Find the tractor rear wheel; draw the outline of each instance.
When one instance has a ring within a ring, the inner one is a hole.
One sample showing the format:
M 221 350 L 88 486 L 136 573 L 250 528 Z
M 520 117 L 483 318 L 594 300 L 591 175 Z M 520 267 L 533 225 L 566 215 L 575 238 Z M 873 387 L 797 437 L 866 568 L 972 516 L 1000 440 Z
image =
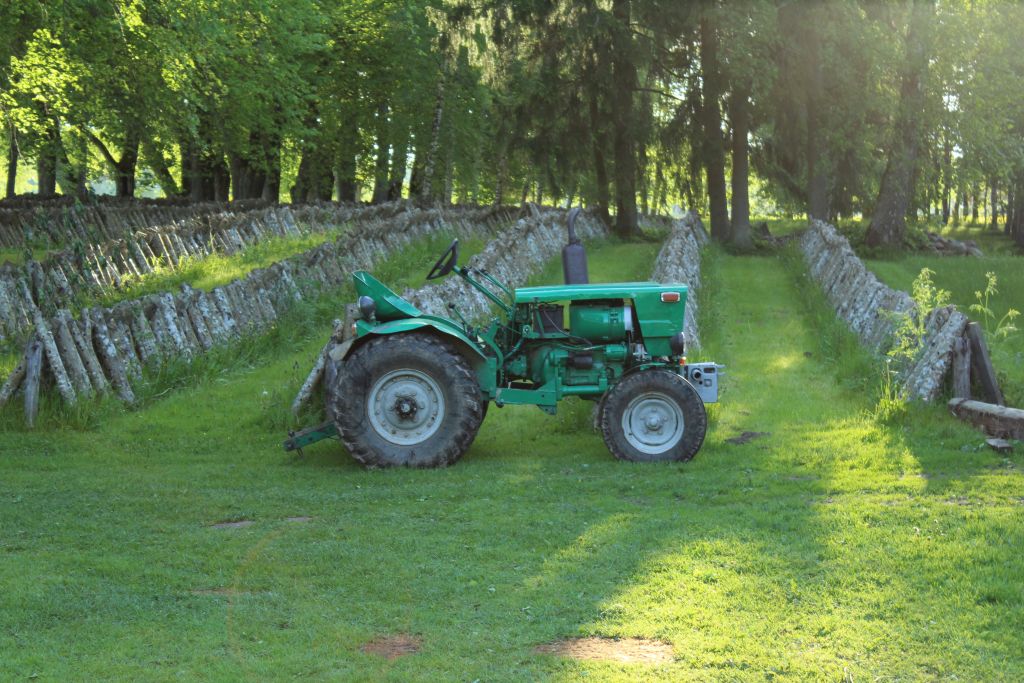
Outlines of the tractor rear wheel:
M 676 373 L 666 369 L 650 369 L 627 374 L 602 399 L 599 417 L 603 437 L 608 448 L 617 459 L 641 462 L 666 461 L 687 461 L 694 457 L 704 441 L 707 425 L 707 417 L 704 404 L 697 392 L 688 382 Z
M 463 356 L 446 340 L 430 335 L 413 333 L 373 338 L 352 353 L 337 376 L 335 390 L 330 392 L 328 411 L 333 415 L 343 442 L 356 460 L 369 467 L 444 467 L 457 461 L 469 447 L 478 432 L 483 416 L 484 404 L 475 374 Z

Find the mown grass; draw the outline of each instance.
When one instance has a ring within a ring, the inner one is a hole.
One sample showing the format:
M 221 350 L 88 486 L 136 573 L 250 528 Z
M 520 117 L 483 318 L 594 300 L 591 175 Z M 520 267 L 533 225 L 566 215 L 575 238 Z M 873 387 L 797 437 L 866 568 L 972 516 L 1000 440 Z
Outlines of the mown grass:
M 492 409 L 471 451 L 456 467 L 439 471 L 364 471 L 336 443 L 320 443 L 295 460 L 281 453 L 278 411 L 311 361 L 330 325 L 270 361 L 181 388 L 140 411 L 111 416 L 93 429 L 0 434 L 0 653 L 0 678 L 54 680 L 130 679 L 497 680 L 1018 680 L 1024 677 L 1021 543 L 1024 539 L 1019 455 L 1001 456 L 977 447 L 982 438 L 936 409 L 915 408 L 905 425 L 881 426 L 870 420 L 871 393 L 844 378 L 842 353 L 817 326 L 824 315 L 792 262 L 776 256 L 738 257 L 715 253 L 707 257 L 704 341 L 708 355 L 728 365 L 718 416 L 702 452 L 691 463 L 650 466 L 615 462 L 589 427 L 589 406 L 573 404 L 552 418 L 527 408 Z M 537 644 L 582 634 L 660 638 L 674 645 L 675 660 L 658 666 L 573 661 L 533 653 Z M 647 279 L 653 251 L 625 243 L 590 250 L 592 279 Z M 375 635 L 419 634 L 423 651 L 390 661 L 360 650 Z M 726 440 L 746 429 L 771 433 L 742 446 Z M 252 519 L 245 528 L 214 529 L 213 521 Z

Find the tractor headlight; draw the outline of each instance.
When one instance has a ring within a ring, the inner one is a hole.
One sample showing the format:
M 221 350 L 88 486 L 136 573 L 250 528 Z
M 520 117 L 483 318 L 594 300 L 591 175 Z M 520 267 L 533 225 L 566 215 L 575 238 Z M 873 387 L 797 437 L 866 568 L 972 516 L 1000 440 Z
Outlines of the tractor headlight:
M 376 304 L 373 298 L 364 295 L 359 297 L 357 303 L 361 316 L 363 320 L 370 321 L 374 319 L 376 311 Z

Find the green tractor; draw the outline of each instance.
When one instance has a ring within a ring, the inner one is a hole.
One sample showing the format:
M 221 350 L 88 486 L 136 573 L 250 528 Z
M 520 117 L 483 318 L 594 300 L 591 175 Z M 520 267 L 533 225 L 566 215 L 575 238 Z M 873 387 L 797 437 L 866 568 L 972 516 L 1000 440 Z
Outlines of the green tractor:
M 586 256 L 572 229 L 578 208 L 569 215 L 570 243 L 562 250 L 566 285 L 509 289 L 485 270 L 458 265 L 459 243 L 455 239 L 426 276 L 429 281 L 454 273 L 496 305 L 502 314 L 481 326 L 471 325 L 451 302 L 447 307 L 458 320 L 425 314 L 364 270 L 353 274 L 359 310 L 345 341 L 332 348 L 325 377 L 328 423 L 291 435 L 284 448 L 292 450 L 337 434 L 357 461 L 372 467 L 406 466 L 435 467 L 451 465 L 463 455 L 476 436 L 489 406 L 532 405 L 553 415 L 560 400 L 571 395 L 596 402 L 596 421 L 609 450 L 618 458 L 633 461 L 684 461 L 693 458 L 703 443 L 707 425 L 705 403 L 717 402 L 719 366 L 714 363 L 686 363 L 682 328 L 688 287 L 683 284 L 631 283 L 587 284 Z

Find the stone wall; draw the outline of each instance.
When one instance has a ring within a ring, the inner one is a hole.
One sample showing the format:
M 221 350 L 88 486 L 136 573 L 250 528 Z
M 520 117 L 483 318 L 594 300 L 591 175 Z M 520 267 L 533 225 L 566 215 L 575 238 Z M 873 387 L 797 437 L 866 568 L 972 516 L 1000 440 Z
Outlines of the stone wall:
M 908 315 L 916 316 L 916 306 L 908 293 L 892 289 L 880 282 L 855 254 L 848 241 L 832 225 L 814 219 L 801 239 L 800 246 L 808 266 L 809 274 L 821 287 L 826 297 L 839 316 L 869 349 L 876 353 L 884 353 L 892 346 L 898 317 Z M 969 320 L 952 305 L 932 311 L 925 322 L 926 331 L 921 351 L 909 367 L 901 369 L 899 381 L 906 396 L 927 401 L 935 400 L 942 391 L 952 362 L 954 342 L 963 336 Z
M 123 200 L 95 201 L 85 204 L 66 198 L 35 200 L 18 198 L 0 203 L 0 247 L 11 248 L 44 244 L 56 246 L 68 244 L 76 240 L 86 244 L 122 238 L 133 232 L 159 226 L 164 226 L 216 213 L 246 211 L 267 206 L 266 202 L 251 200 L 230 203 L 218 202 L 202 202 Z
M 150 274 L 158 262 L 174 269 L 185 259 L 202 258 L 212 253 L 232 254 L 270 238 L 296 236 L 326 231 L 347 225 L 354 231 L 415 214 L 420 210 L 407 203 L 397 202 L 373 206 L 331 203 L 270 207 L 237 213 L 228 211 L 194 218 L 136 232 L 124 238 L 91 245 L 83 249 L 67 249 L 50 254 L 44 261 L 30 261 L 20 267 L 7 262 L 0 267 L 0 339 L 16 338 L 31 327 L 33 306 L 50 313 L 60 308 L 74 309 L 82 295 L 119 287 L 126 278 Z M 486 209 L 449 207 L 444 210 L 445 216 L 455 216 L 466 210 L 477 216 L 491 212 L 508 216 L 511 209 Z
M 692 211 L 680 220 L 673 222 L 670 233 L 658 255 L 652 276 L 652 280 L 663 283 L 683 283 L 689 286 L 685 310 L 684 335 L 687 349 L 699 349 L 700 345 L 697 321 L 699 303 L 697 294 L 700 287 L 701 273 L 701 251 L 709 240 L 708 234 L 698 215 Z
M 186 285 L 176 294 L 166 292 L 119 303 L 112 307 L 84 308 L 76 318 L 66 308 L 47 318 L 34 304 L 28 312 L 35 330 L 29 346 L 42 342 L 46 373 L 66 403 L 73 404 L 80 398 L 110 392 L 127 402 L 134 402 L 133 385 L 141 379 L 144 369 L 160 366 L 168 358 L 189 359 L 242 336 L 265 332 L 298 301 L 316 298 L 327 290 L 347 284 L 354 270 L 369 269 L 383 259 L 418 240 L 446 229 L 464 237 L 492 235 L 506 225 L 511 217 L 506 209 L 474 208 L 449 211 L 392 206 L 390 218 L 369 222 L 339 238 L 208 292 L 196 290 Z M 25 375 L 23 362 L 0 388 L 0 403 L 11 398 Z

